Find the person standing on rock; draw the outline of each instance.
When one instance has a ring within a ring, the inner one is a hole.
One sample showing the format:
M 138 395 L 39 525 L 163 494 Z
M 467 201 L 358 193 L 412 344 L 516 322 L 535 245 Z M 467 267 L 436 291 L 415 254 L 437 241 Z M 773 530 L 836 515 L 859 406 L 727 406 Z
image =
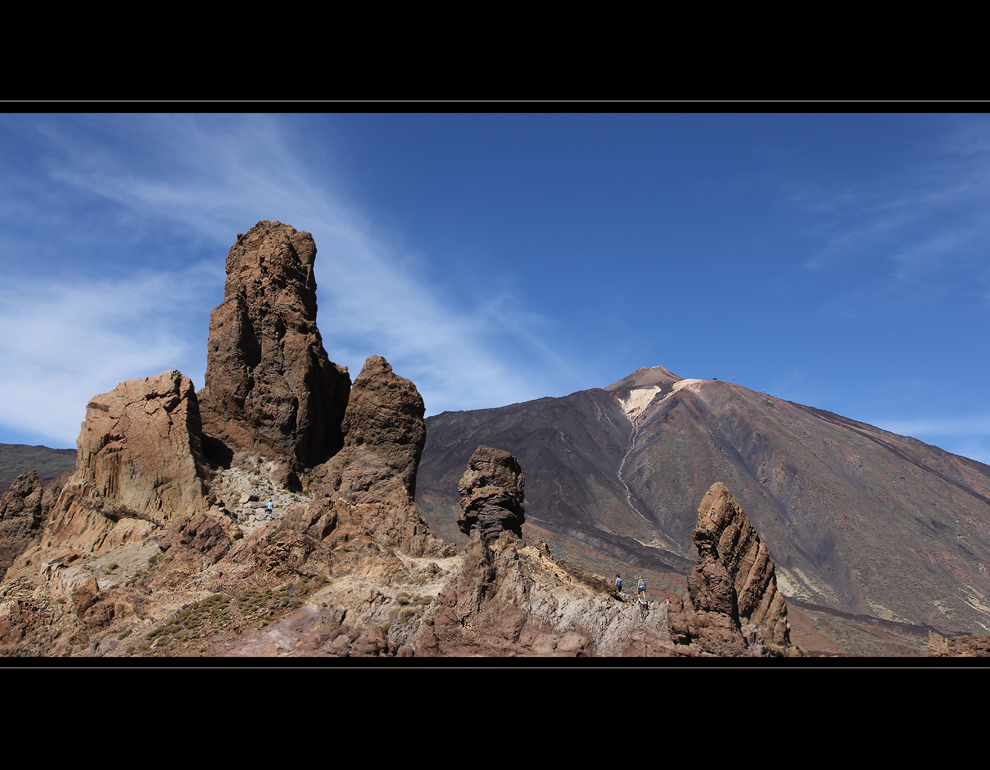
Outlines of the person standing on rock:
M 616 593 L 618 594 L 621 593 L 622 585 L 622 579 L 618 573 L 615 578 Z
M 638 581 L 637 589 L 640 602 L 646 605 L 646 585 L 644 577 L 641 575 Z
M 267 504 L 267 511 L 270 516 L 273 512 L 273 503 L 270 499 Z

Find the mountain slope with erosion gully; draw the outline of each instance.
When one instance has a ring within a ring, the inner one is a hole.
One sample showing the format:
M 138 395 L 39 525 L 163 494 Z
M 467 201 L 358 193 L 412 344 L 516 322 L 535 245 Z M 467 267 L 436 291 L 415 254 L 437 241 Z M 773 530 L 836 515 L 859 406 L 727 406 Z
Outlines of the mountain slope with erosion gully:
M 527 472 L 527 519 L 559 554 L 603 575 L 633 575 L 643 571 L 664 593 L 685 591 L 684 583 L 697 555 L 693 540 L 696 512 L 713 479 L 723 482 L 739 500 L 775 558 L 778 583 L 792 608 L 793 639 L 801 646 L 824 654 L 886 656 L 926 655 L 930 635 L 986 634 L 990 628 L 990 466 L 863 423 L 718 380 L 683 379 L 661 367 L 643 368 L 606 387 L 499 408 L 437 415 L 427 420 L 428 435 L 416 495 L 425 518 L 437 532 L 457 543 L 449 523 L 455 499 L 449 492 L 451 480 L 479 442 L 516 455 Z

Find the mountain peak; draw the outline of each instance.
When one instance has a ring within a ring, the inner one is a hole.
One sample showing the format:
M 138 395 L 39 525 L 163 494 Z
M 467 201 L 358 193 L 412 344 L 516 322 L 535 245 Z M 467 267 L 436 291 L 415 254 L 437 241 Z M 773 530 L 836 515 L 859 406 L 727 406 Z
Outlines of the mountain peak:
M 645 388 L 653 388 L 657 386 L 671 385 L 683 379 L 662 366 L 641 367 L 626 377 L 604 388 L 608 392 L 624 391 Z
M 612 393 L 613 397 L 630 419 L 641 413 L 658 394 L 667 395 L 677 388 L 676 383 L 683 382 L 683 379 L 661 366 L 641 367 L 631 374 L 615 383 L 606 387 L 606 391 Z

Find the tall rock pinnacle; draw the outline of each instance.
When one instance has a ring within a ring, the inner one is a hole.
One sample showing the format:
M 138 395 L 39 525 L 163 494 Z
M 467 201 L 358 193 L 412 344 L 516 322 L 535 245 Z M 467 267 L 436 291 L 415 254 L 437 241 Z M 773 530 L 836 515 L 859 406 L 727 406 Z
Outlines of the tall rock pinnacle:
M 696 564 L 688 578 L 690 606 L 684 606 L 679 596 L 672 597 L 668 614 L 671 636 L 676 644 L 688 646 L 701 655 L 734 656 L 760 655 L 763 648 L 750 647 L 749 640 L 759 628 L 759 640 L 772 644 L 783 654 L 791 654 L 786 599 L 776 588 L 775 563 L 739 502 L 724 484 L 717 482 L 711 486 L 699 507 L 694 539 L 698 552 Z
M 341 427 L 351 382 L 346 369 L 329 361 L 317 325 L 316 283 L 313 270 L 316 248 L 312 235 L 276 221 L 261 221 L 230 248 L 226 263 L 225 300 L 211 314 L 205 387 L 198 393 L 207 453 L 213 456 L 243 451 L 280 462 L 295 470 L 315 466 L 332 456 L 342 445 Z

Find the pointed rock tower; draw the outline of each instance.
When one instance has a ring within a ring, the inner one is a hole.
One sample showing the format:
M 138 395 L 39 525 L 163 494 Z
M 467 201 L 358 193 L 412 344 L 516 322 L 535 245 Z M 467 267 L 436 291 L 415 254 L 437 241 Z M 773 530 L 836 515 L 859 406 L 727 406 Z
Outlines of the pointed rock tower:
M 725 656 L 762 656 L 772 648 L 779 654 L 791 654 L 786 600 L 777 589 L 773 559 L 738 501 L 724 484 L 716 482 L 709 490 L 699 507 L 694 539 L 698 552 L 697 562 L 688 579 L 690 602 L 686 608 L 678 597 L 672 597 L 669 613 L 670 633 L 675 644 L 691 648 L 690 654 Z
M 295 472 L 322 463 L 342 447 L 341 427 L 351 382 L 346 369 L 329 361 L 316 322 L 317 307 L 314 268 L 316 248 L 312 235 L 276 221 L 260 221 L 246 234 L 240 234 L 227 255 L 224 301 L 211 314 L 205 387 L 198 393 L 207 455 L 214 462 L 228 463 L 236 452 L 244 452 L 283 464 Z

